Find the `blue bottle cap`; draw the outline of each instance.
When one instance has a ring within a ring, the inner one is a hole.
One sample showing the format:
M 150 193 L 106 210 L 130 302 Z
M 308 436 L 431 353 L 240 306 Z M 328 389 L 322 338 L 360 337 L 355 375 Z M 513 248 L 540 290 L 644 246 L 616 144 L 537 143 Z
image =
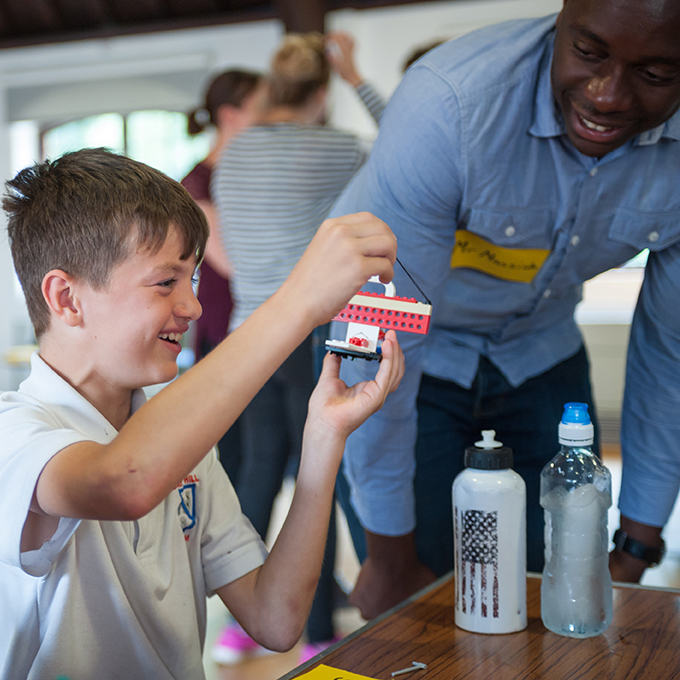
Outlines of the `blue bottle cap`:
M 559 444 L 571 446 L 587 446 L 592 444 L 594 439 L 594 428 L 589 415 L 587 404 L 578 402 L 570 402 L 565 404 L 564 411 L 558 430 Z
M 567 424 L 574 423 L 586 425 L 592 422 L 588 411 L 588 406 L 586 403 L 574 402 L 569 402 L 564 405 L 564 412 L 562 418 L 562 422 Z

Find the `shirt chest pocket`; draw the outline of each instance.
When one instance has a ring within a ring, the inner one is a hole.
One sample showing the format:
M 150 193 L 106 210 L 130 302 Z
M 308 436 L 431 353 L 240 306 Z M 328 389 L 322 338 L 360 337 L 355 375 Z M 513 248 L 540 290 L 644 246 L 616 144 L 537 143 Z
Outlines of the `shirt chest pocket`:
M 638 252 L 647 248 L 653 251 L 658 251 L 666 248 L 680 240 L 680 213 L 644 213 L 623 209 L 616 212 L 612 219 L 608 234 L 609 239 L 632 247 Z
M 532 283 L 550 253 L 549 243 L 546 234 L 550 233 L 550 213 L 546 210 L 527 210 L 519 211 L 475 209 L 470 211 L 466 229 L 457 229 L 455 243 L 451 259 L 451 269 L 472 269 L 496 278 L 519 283 Z
M 477 234 L 490 243 L 507 248 L 551 249 L 554 223 L 554 213 L 549 207 L 523 208 L 471 208 L 465 229 Z

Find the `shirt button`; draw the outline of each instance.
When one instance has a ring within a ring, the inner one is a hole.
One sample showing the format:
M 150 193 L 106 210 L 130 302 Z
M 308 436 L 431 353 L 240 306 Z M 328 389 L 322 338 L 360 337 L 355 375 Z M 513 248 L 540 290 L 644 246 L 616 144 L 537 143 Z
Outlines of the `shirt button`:
M 599 168 L 595 167 L 591 169 L 590 174 L 591 177 L 595 177 L 598 172 L 598 169 Z
M 576 246 L 580 243 L 580 238 L 578 235 L 574 235 L 571 239 L 571 245 Z
M 550 297 L 551 293 L 551 291 L 550 289 L 546 289 L 543 294 L 543 297 L 546 298 Z
M 516 230 L 514 226 L 510 225 L 505 230 L 505 235 L 509 237 L 513 236 L 516 232 Z
M 655 243 L 654 242 L 658 241 L 659 237 L 659 233 L 657 231 L 653 231 L 649 233 L 648 238 L 649 242 Z

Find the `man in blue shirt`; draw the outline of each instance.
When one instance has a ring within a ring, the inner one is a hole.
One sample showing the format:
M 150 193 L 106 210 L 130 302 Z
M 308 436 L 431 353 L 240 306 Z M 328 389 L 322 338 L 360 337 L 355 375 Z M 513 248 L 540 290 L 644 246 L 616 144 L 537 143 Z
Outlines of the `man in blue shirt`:
M 543 518 L 538 497 L 540 469 L 557 452 L 557 427 L 565 401 L 591 401 L 587 360 L 574 316 L 583 282 L 649 248 L 651 252 L 631 334 L 622 430 L 623 482 L 620 500 L 622 549 L 611 554 L 612 577 L 637 581 L 662 544 L 661 535 L 680 486 L 680 192 L 680 3 L 657 0 L 566 0 L 560 16 L 506 23 L 483 29 L 435 49 L 409 70 L 386 110 L 371 158 L 334 208 L 334 215 L 367 209 L 388 223 L 398 236 L 400 259 L 432 301 L 434 316 L 429 336 L 403 335 L 407 373 L 398 392 L 348 442 L 344 461 L 353 505 L 365 530 L 367 554 L 352 599 L 367 617 L 375 616 L 452 566 L 451 483 L 462 467 L 464 448 L 480 438 L 480 429 L 496 429 L 498 439 L 515 450 L 515 468 L 528 482 L 528 569 L 543 568 Z M 375 368 L 367 362 L 344 362 L 345 380 L 370 377 Z M 403 272 L 394 278 L 399 295 L 417 294 Z M 353 532 L 361 559 L 363 535 Z

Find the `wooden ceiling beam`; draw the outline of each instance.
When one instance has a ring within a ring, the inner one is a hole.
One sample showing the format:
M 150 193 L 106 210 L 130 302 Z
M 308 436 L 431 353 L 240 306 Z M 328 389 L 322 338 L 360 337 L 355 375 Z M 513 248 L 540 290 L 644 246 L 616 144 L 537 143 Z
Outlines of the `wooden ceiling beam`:
M 275 6 L 287 32 L 295 32 L 302 33 L 314 31 L 325 32 L 325 24 L 326 4 L 325 0 L 276 0 Z

